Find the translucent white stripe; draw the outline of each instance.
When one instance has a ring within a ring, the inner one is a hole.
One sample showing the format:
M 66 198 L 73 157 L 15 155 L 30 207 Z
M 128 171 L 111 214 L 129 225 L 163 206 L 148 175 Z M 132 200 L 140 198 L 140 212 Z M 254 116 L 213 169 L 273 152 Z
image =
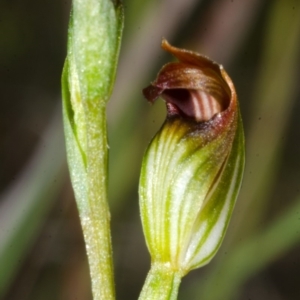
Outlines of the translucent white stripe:
M 201 121 L 206 121 L 210 120 L 213 116 L 221 111 L 221 106 L 217 100 L 212 96 L 202 91 L 191 91 L 190 94 L 194 116 L 196 120 L 196 121 L 200 122 Z
M 205 242 L 198 253 L 195 253 L 199 243 L 205 233 L 203 226 L 195 236 L 194 235 L 193 241 L 189 246 L 185 259 L 183 263 L 187 268 L 193 267 L 198 265 L 202 261 L 206 258 L 213 254 L 223 237 L 223 233 L 228 216 L 228 212 L 233 194 L 234 194 L 236 185 L 235 184 L 239 175 L 240 170 L 239 165 L 241 160 L 241 156 L 239 156 L 235 164 L 234 171 L 232 178 L 232 183 L 227 193 L 225 202 L 220 215 L 209 235 L 209 238 Z M 203 262 L 204 264 L 208 263 L 210 259 Z M 206 227 L 204 224 L 204 228 Z

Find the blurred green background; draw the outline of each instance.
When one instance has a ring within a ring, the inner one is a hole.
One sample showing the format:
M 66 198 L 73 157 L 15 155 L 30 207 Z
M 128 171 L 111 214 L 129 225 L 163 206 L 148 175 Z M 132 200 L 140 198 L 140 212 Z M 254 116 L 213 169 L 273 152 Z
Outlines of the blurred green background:
M 247 157 L 245 174 L 242 188 L 227 235 L 219 252 L 210 264 L 189 274 L 183 281 L 178 299 L 226 300 L 255 299 L 287 300 L 300 298 L 300 161 L 299 157 L 300 149 L 300 2 L 296 0 L 276 1 L 247 0 L 124 0 L 125 12 L 125 27 L 115 90 L 108 107 L 108 123 L 110 147 L 110 200 L 117 295 L 118 299 L 137 299 L 151 262 L 144 241 L 139 218 L 137 187 L 140 167 L 143 151 L 165 118 L 165 108 L 162 100 L 151 106 L 143 99 L 141 91 L 155 76 L 161 65 L 173 59 L 160 49 L 161 38 L 165 37 L 174 45 L 200 52 L 223 64 L 235 83 L 239 98 L 245 128 Z M 0 133 L 1 137 L 0 196 L 0 299 L 10 300 L 71 299 L 90 300 L 91 296 L 87 263 L 79 220 L 66 166 L 61 117 L 60 76 L 66 52 L 67 28 L 71 1 L 0 0 Z

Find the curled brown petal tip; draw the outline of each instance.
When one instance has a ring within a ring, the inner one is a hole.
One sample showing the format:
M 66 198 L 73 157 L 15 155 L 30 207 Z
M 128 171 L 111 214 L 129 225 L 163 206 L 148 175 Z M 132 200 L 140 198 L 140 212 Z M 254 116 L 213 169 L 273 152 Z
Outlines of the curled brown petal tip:
M 210 120 L 213 116 L 224 111 L 231 106 L 235 105 L 236 97 L 234 87 L 229 77 L 222 67 L 208 58 L 191 51 L 180 49 L 170 45 L 164 38 L 162 44 L 162 48 L 176 57 L 179 61 L 166 64 L 159 72 L 155 81 L 149 86 L 143 90 L 144 96 L 152 103 L 160 96 L 166 101 L 167 105 L 168 115 L 178 115 L 194 119 L 197 122 L 202 122 Z

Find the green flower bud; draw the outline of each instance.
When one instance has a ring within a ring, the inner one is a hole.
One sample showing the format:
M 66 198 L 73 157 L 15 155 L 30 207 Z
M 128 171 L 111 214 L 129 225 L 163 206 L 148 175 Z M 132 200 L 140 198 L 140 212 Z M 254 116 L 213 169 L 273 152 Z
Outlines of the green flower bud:
M 144 233 L 153 264 L 168 264 L 171 269 L 184 275 L 190 270 L 207 264 L 215 254 L 220 246 L 230 219 L 240 186 L 244 165 L 244 141 L 242 124 L 234 85 L 222 66 L 199 54 L 173 47 L 163 40 L 162 48 L 175 56 L 180 61 L 166 64 L 160 71 L 155 81 L 143 91 L 145 96 L 150 102 L 154 102 L 159 96 L 165 100 L 167 108 L 167 117 L 162 127 L 153 139 L 144 156 L 140 180 L 140 208 Z

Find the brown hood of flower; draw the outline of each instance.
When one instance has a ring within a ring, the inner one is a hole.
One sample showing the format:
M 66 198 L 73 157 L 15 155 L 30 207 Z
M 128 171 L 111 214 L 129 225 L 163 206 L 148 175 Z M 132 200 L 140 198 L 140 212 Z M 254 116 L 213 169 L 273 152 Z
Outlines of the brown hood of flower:
M 160 71 L 155 81 L 149 86 L 142 91 L 144 95 L 152 104 L 159 96 L 165 100 L 167 105 L 168 117 L 180 116 L 184 118 L 192 120 L 199 124 L 211 120 L 217 115 L 222 115 L 222 121 L 226 121 L 226 119 L 236 111 L 237 102 L 235 89 L 231 80 L 221 65 L 219 65 L 206 57 L 190 51 L 177 48 L 172 46 L 164 39 L 162 42 L 162 48 L 176 57 L 180 61 L 166 64 Z

